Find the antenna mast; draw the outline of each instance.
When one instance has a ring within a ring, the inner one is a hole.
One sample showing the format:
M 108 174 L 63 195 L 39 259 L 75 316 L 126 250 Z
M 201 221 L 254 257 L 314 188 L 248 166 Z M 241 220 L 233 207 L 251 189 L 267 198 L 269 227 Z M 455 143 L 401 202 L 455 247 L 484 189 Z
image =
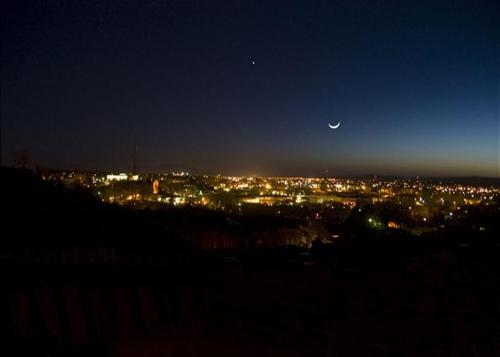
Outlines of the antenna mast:
M 136 175 L 137 173 L 137 165 L 136 167 L 137 161 L 137 148 L 138 148 L 136 143 L 134 141 L 134 146 L 133 161 L 133 165 L 132 169 L 133 175 Z

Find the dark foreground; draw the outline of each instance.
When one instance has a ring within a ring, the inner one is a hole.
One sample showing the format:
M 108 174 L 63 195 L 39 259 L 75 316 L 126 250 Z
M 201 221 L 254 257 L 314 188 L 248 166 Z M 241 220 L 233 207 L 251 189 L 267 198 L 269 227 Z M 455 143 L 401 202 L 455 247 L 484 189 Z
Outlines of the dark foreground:
M 1 264 L 1 324 L 5 350 L 14 350 L 7 355 L 54 356 L 440 356 L 497 356 L 500 352 L 500 248 L 496 231 L 482 232 L 460 230 L 441 232 L 438 236 L 406 240 L 361 238 L 311 250 L 285 249 L 208 253 L 199 250 L 156 222 L 157 216 L 104 206 L 83 194 L 49 187 L 28 175 L 2 172 L 2 202 L 3 206 Z

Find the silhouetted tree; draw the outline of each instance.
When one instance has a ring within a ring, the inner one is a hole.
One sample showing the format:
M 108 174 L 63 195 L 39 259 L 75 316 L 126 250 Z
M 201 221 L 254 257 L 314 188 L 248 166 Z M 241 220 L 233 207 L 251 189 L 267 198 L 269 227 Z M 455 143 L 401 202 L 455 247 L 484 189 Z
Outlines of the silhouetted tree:
M 18 167 L 25 169 L 31 162 L 31 156 L 28 150 L 22 150 L 14 152 L 14 164 Z

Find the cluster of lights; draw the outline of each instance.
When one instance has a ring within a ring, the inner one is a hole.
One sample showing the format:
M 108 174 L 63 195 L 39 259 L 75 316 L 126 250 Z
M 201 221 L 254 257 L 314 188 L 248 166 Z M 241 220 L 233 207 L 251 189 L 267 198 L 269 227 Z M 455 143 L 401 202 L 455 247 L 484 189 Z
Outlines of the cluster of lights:
M 487 205 L 500 198 L 500 188 L 496 186 L 482 186 L 464 185 L 408 179 L 375 179 L 280 177 L 231 176 L 192 176 L 185 171 L 164 174 L 138 175 L 127 173 L 117 173 L 76 172 L 75 171 L 43 174 L 44 179 L 61 181 L 70 185 L 78 184 L 99 191 L 98 196 L 104 201 L 122 204 L 132 201 L 135 205 L 152 203 L 178 206 L 187 205 L 197 205 L 226 210 L 228 203 L 241 209 L 246 205 L 276 206 L 276 211 L 281 213 L 280 208 L 286 206 L 327 208 L 332 210 L 336 206 L 354 208 L 360 199 L 366 202 L 378 202 L 391 201 L 407 208 L 407 212 L 414 221 L 428 225 L 432 222 L 431 218 L 438 215 L 449 220 L 459 219 L 462 214 L 467 213 L 467 206 L 482 204 Z M 372 217 L 368 223 L 372 226 L 378 226 L 378 221 Z M 133 185 L 127 185 L 126 182 L 137 182 Z M 317 219 L 322 216 L 317 214 L 312 217 Z M 394 222 L 393 228 L 398 224 Z

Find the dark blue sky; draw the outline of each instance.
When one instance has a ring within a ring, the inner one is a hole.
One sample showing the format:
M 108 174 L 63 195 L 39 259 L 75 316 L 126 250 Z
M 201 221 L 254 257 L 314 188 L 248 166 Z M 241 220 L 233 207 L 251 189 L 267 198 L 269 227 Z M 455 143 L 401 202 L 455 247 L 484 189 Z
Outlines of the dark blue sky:
M 15 150 L 28 149 L 37 165 L 64 168 L 126 170 L 131 168 L 134 140 L 138 146 L 138 168 L 143 171 L 167 171 L 176 166 L 191 168 L 197 172 L 239 174 L 323 175 L 326 169 L 330 175 L 362 174 L 437 175 L 499 175 L 499 118 L 500 8 L 497 1 L 271 1 L 9 1 L 1 3 L 1 107 L 4 163 L 10 161 Z M 340 129 L 329 130 L 327 123 L 342 121 Z

